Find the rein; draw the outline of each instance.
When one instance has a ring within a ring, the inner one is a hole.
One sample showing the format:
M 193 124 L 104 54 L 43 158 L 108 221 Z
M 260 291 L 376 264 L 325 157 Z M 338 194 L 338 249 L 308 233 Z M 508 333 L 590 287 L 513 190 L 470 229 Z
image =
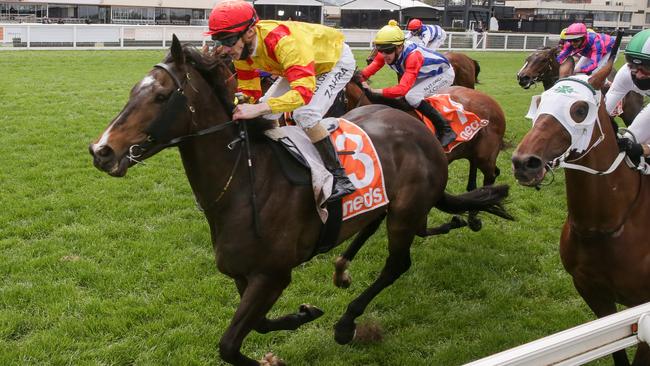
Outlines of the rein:
M 159 141 L 168 141 L 156 144 L 161 150 L 194 138 L 219 132 L 234 125 L 239 125 L 238 137 L 226 145 L 229 150 L 233 150 L 236 144 L 242 142 L 246 147 L 249 174 L 251 185 L 251 201 L 256 235 L 261 232 L 259 216 L 256 203 L 256 196 L 254 188 L 255 179 L 249 138 L 246 121 L 230 120 L 224 123 L 181 136 L 169 139 L 165 139 L 165 134 L 170 125 L 175 121 L 177 111 L 174 107 L 178 107 L 182 103 L 192 114 L 192 121 L 195 126 L 194 115 L 196 110 L 187 100 L 184 91 L 184 87 L 187 83 L 192 89 L 198 92 L 192 85 L 189 72 L 186 72 L 182 81 L 173 72 L 170 66 L 164 63 L 159 63 L 153 66 L 164 71 L 173 79 L 177 89 L 172 93 L 167 104 L 172 106 L 167 110 L 163 111 L 163 115 L 153 123 L 144 144 L 132 145 L 129 149 L 129 160 L 139 163 L 138 159 L 150 148 Z M 239 165 L 244 147 L 240 147 L 235 162 L 228 178 L 218 197 L 205 208 L 197 201 L 200 210 L 204 212 L 212 210 L 225 194 L 229 188 Z M 168 116 L 166 112 L 172 112 Z M 228 80 L 232 79 L 233 75 Z

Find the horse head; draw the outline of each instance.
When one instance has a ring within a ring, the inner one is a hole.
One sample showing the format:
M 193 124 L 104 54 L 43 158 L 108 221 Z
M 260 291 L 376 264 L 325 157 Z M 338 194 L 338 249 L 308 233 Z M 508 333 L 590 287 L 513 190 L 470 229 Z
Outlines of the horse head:
M 124 107 L 95 142 L 90 144 L 89 149 L 96 167 L 112 176 L 120 177 L 125 175 L 129 167 L 155 154 L 165 148 L 179 143 L 185 137 L 189 136 L 205 127 L 206 123 L 213 124 L 215 119 L 223 121 L 231 119 L 234 84 L 230 82 L 230 71 L 219 55 L 212 56 L 201 53 L 191 46 L 182 46 L 174 34 L 169 54 L 132 88 L 129 99 Z
M 513 154 L 512 161 L 514 175 L 521 185 L 538 187 L 544 178 L 548 167 L 567 165 L 566 161 L 576 161 L 582 159 L 605 138 L 605 134 L 609 128 L 609 119 L 604 107 L 600 90 L 613 63 L 613 59 L 609 64 L 590 78 L 584 74 L 560 79 L 552 88 L 533 98 L 528 116 L 533 119 L 533 127 L 524 137 Z M 604 131 L 601 121 L 607 121 Z M 608 144 L 615 145 L 615 141 Z
M 545 78 L 550 78 L 557 75 L 557 71 L 558 65 L 555 57 L 557 53 L 557 48 L 545 47 L 535 51 L 527 57 L 524 64 L 517 74 L 517 79 L 520 86 L 526 89 L 537 82 L 541 81 Z

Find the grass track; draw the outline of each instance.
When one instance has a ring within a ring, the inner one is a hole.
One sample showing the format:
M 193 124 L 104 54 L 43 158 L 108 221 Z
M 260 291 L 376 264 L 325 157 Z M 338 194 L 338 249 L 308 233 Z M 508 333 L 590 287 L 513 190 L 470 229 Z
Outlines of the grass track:
M 137 365 L 220 365 L 216 345 L 239 301 L 233 282 L 216 271 L 207 224 L 195 204 L 175 149 L 164 151 L 141 166 L 131 169 L 124 179 L 112 178 L 94 169 L 86 147 L 123 107 L 129 91 L 165 54 L 161 51 L 29 51 L 0 53 L 0 241 L 0 365 L 48 364 Z M 484 229 L 478 234 L 465 229 L 440 237 L 416 240 L 412 248 L 413 267 L 371 304 L 361 321 L 377 322 L 386 330 L 382 343 L 339 346 L 334 342 L 332 327 L 349 302 L 377 276 L 385 259 L 384 229 L 369 242 L 352 264 L 353 287 L 345 291 L 331 284 L 332 260 L 343 247 L 317 257 L 294 272 L 293 282 L 273 309 L 272 316 L 293 312 L 303 301 L 317 305 L 327 312 L 322 318 L 296 331 L 249 335 L 242 350 L 256 359 L 271 350 L 293 365 L 458 365 L 594 319 L 561 267 L 558 252 L 558 239 L 565 212 L 563 172 L 557 173 L 553 184 L 538 191 L 517 186 L 510 172 L 509 154 L 531 124 L 524 117 L 531 96 L 542 89 L 526 91 L 517 86 L 514 73 L 521 67 L 525 53 L 471 53 L 482 64 L 479 89 L 495 97 L 506 111 L 509 148 L 498 157 L 502 175 L 496 182 L 511 184 L 510 210 L 518 219 L 513 223 L 484 216 Z M 458 160 L 451 167 L 449 191 L 463 192 L 468 164 Z M 388 85 L 394 77 L 385 70 L 375 78 L 377 85 Z M 431 223 L 444 221 L 448 216 L 432 212 Z M 355 52 L 360 63 L 366 53 Z

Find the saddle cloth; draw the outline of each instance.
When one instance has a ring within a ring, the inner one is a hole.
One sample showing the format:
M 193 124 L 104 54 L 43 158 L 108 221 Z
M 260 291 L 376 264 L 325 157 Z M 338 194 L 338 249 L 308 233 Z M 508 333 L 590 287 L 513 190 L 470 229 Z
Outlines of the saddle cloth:
M 376 209 L 388 203 L 382 168 L 378 156 L 370 138 L 363 130 L 353 123 L 343 119 L 327 118 L 320 123 L 331 132 L 331 137 L 335 147 L 339 153 L 339 158 L 348 176 L 357 190 L 353 193 L 342 198 L 343 214 L 343 221 L 365 212 Z M 327 222 L 328 214 L 325 203 L 332 193 L 333 177 L 324 166 L 319 154 L 303 130 L 296 126 L 287 126 L 264 131 L 267 137 L 280 142 L 304 163 L 310 168 L 311 180 L 317 211 L 323 223 Z
M 458 145 L 471 140 L 475 136 L 478 131 L 489 124 L 488 120 L 482 119 L 472 112 L 464 110 L 464 105 L 452 100 L 449 94 L 438 94 L 425 99 L 446 119 L 450 122 L 451 127 L 455 131 L 457 136 L 456 140 L 447 145 L 444 149 L 447 153 L 453 150 Z M 416 111 L 420 118 L 431 131 L 435 134 L 435 128 L 432 122 L 418 111 Z

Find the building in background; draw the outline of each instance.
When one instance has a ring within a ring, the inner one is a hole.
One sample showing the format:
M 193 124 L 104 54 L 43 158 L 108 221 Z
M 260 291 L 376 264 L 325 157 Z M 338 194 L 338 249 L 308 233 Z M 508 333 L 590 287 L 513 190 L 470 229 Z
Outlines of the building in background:
M 212 8 L 216 2 L 215 0 L 194 0 L 190 1 L 176 0 L 66 0 L 49 1 L 30 0 L 26 1 L 0 1 L 0 22 L 7 22 L 71 23 L 116 24 L 207 25 L 207 19 Z
M 650 0 L 511 0 L 507 0 L 506 4 L 515 8 L 515 18 L 508 20 L 499 19 L 500 29 L 525 32 L 559 33 L 561 29 L 574 22 L 582 22 L 599 31 L 611 31 L 617 28 L 627 29 L 632 33 L 648 27 L 650 23 Z

